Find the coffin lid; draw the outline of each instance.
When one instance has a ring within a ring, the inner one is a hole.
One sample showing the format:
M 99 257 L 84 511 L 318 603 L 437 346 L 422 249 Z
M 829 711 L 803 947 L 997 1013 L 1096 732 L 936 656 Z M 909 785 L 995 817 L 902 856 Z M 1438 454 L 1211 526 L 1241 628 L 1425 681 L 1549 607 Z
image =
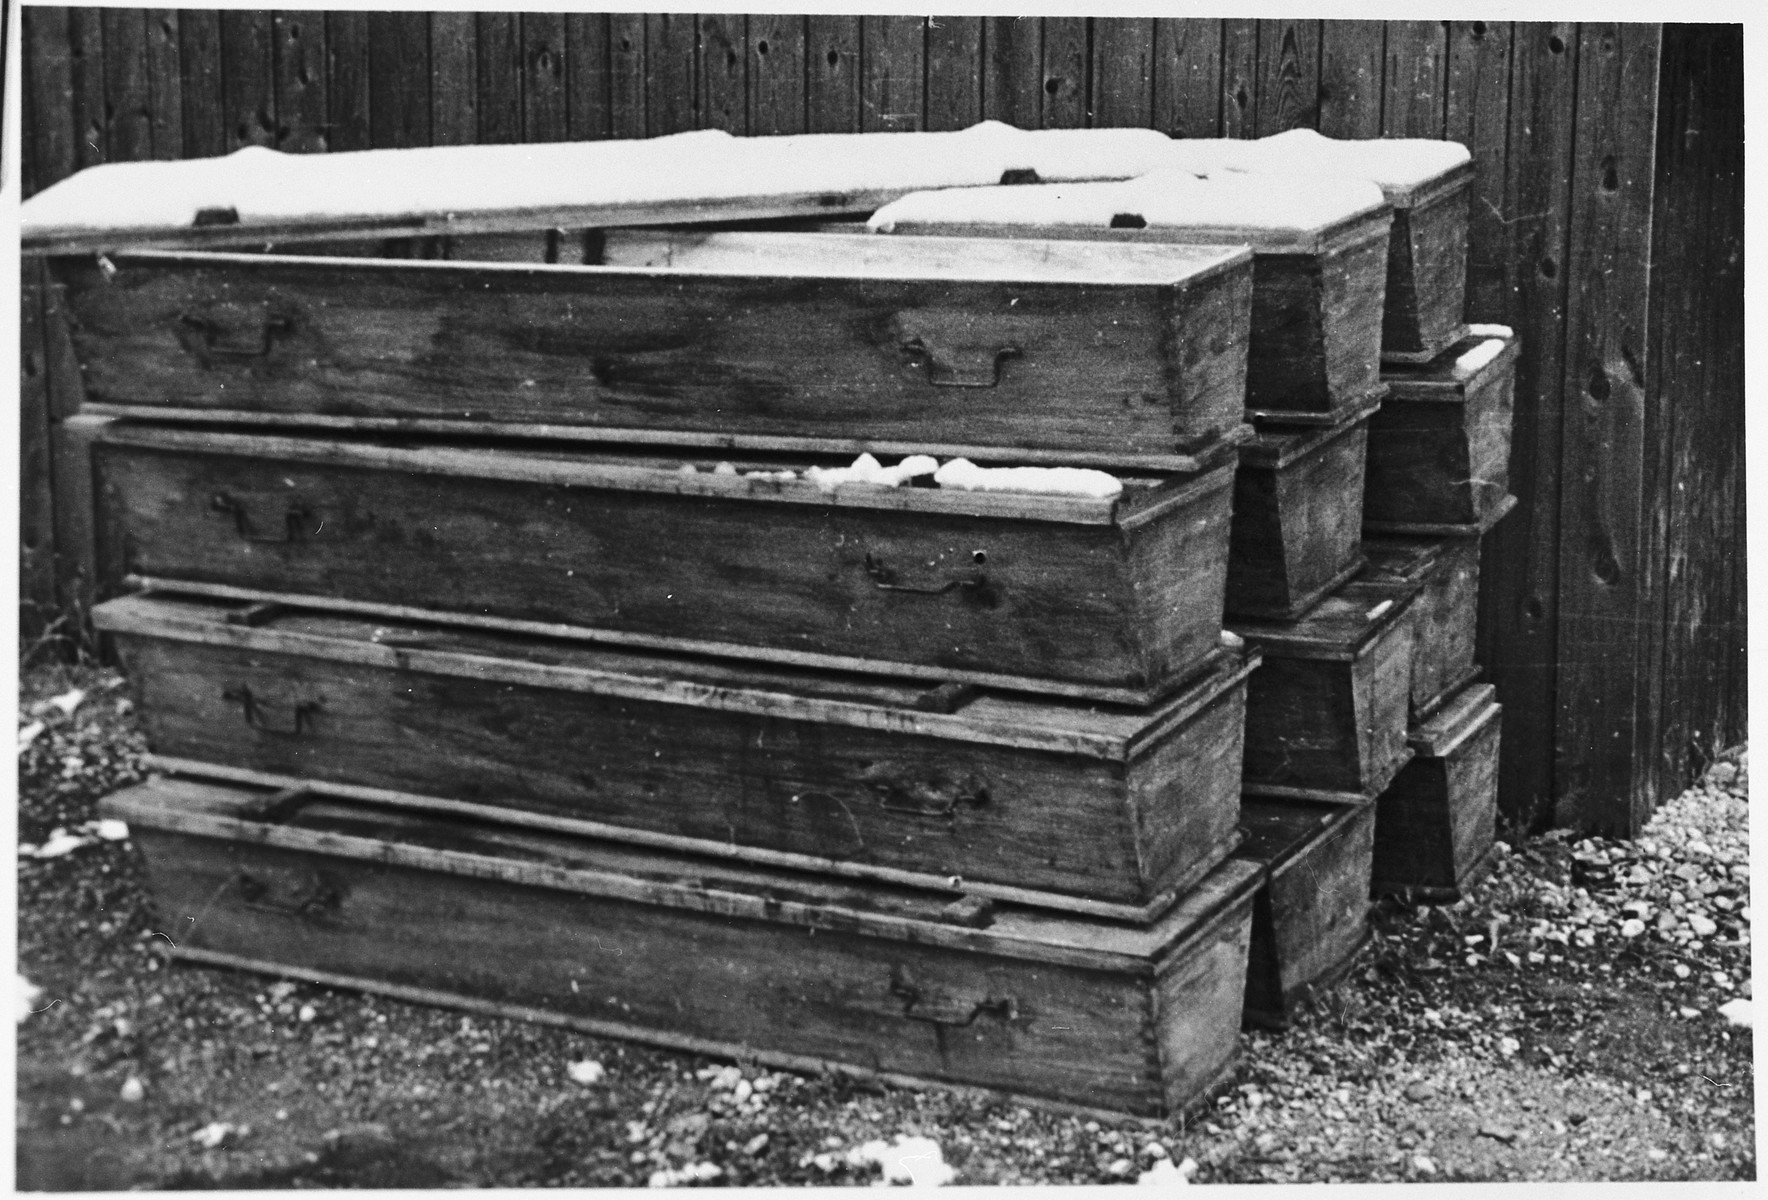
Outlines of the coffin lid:
M 1382 388 L 1360 399 L 1332 424 L 1326 426 L 1286 429 L 1280 426 L 1260 426 L 1252 437 L 1241 449 L 1241 460 L 1243 464 L 1266 469 L 1282 469 L 1299 459 L 1317 452 L 1333 441 L 1357 430 L 1380 408 L 1385 394 Z
M 1231 631 L 1270 657 L 1349 660 L 1360 656 L 1375 640 L 1391 631 L 1407 613 L 1422 587 L 1417 583 L 1369 583 L 1357 581 L 1344 585 L 1320 601 L 1305 616 L 1290 622 L 1235 620 L 1229 623 Z
M 1420 364 L 1383 363 L 1381 378 L 1389 386 L 1390 398 L 1397 401 L 1434 401 L 1461 402 L 1470 391 L 1476 390 L 1492 377 L 1513 369 L 1520 347 L 1520 341 L 1507 327 L 1493 326 L 1494 332 L 1476 333 L 1460 340 L 1429 362 Z M 1481 350 L 1490 343 L 1498 343 L 1498 350 Z
M 985 928 L 953 923 L 942 915 L 964 893 L 826 876 L 459 817 L 442 817 L 371 803 L 320 796 L 280 813 L 265 812 L 274 792 L 174 778 L 157 778 L 111 795 L 101 803 L 101 812 L 140 830 L 165 831 L 282 848 L 371 864 L 422 869 L 443 876 L 468 876 L 690 911 L 962 949 L 1014 958 L 1142 974 L 1156 970 L 1189 941 L 1243 910 L 1263 873 L 1257 864 L 1229 858 L 1151 925 L 1141 926 L 998 902 Z
M 1326 803 L 1256 796 L 1242 796 L 1240 826 L 1247 832 L 1247 838 L 1235 852 L 1235 856 L 1263 862 L 1274 876 L 1301 856 L 1311 846 L 1327 838 L 1366 811 L 1372 800 L 1353 804 Z
M 1224 646 L 1213 653 L 1196 679 L 1144 709 L 978 689 L 952 711 L 920 709 L 932 688 L 925 684 L 802 667 L 712 659 L 688 653 L 636 651 L 581 641 L 413 622 L 358 618 L 349 614 L 149 591 L 105 602 L 91 613 L 95 627 L 107 633 L 295 655 L 385 669 L 493 681 L 691 707 L 1077 755 L 1120 762 L 1138 757 L 1248 676 L 1260 657 Z
M 1322 178 L 1347 178 L 1373 181 L 1396 209 L 1408 208 L 1471 180 L 1473 172 L 1470 152 L 1462 143 L 1416 138 L 1338 139 L 1300 128 L 1256 139 L 1215 138 L 1173 139 L 1169 156 L 1171 165 L 1206 174 L 1234 173 L 1302 177 L 1310 181 Z
M 245 238 L 288 240 L 355 234 L 426 234 L 561 227 L 614 226 L 867 212 L 912 190 L 994 184 L 1018 174 L 1050 181 L 1127 178 L 1157 168 L 1171 143 L 1151 129 L 1022 130 L 991 120 L 962 131 L 738 137 L 713 129 L 647 139 L 383 149 L 310 155 L 250 147 L 216 158 L 106 164 L 88 168 L 28 199 L 20 210 L 26 251 L 97 249 L 150 245 L 227 245 Z
M 1365 536 L 1361 542 L 1366 562 L 1356 580 L 1377 583 L 1426 583 L 1439 563 L 1443 550 L 1439 539 L 1374 536 Z
M 1408 743 L 1420 757 L 1441 759 L 1450 755 L 1470 738 L 1498 718 L 1502 707 L 1495 702 L 1496 690 L 1492 683 L 1470 683 L 1427 721 L 1409 732 Z

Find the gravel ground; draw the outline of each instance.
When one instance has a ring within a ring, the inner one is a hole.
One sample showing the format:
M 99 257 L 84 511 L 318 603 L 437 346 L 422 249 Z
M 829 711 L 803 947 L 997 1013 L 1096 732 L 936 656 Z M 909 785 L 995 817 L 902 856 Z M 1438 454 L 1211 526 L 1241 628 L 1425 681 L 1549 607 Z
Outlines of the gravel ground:
M 1747 754 L 1723 760 L 1633 842 L 1583 841 L 1552 835 L 1512 846 L 1474 895 L 1448 908 L 1380 907 L 1373 941 L 1348 980 L 1284 1034 L 1248 1033 L 1233 1084 L 1201 1112 L 1160 1126 L 1084 1120 L 968 1095 L 891 1089 L 789 1074 L 238 973 L 167 964 L 131 843 L 93 820 L 96 799 L 139 775 L 140 739 L 122 681 L 109 671 L 51 665 L 22 681 L 19 969 L 34 986 L 18 1028 L 18 1186 L 23 1190 L 213 1187 L 869 1183 L 885 1177 L 965 1183 L 1055 1182 L 1754 1179 L 1753 1066 L 1748 1011 Z

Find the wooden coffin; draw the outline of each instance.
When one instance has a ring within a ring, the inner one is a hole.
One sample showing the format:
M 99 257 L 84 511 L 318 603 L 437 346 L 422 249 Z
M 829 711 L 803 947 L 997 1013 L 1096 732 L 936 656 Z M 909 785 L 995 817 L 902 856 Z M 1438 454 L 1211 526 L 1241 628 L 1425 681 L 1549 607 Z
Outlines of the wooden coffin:
M 1369 420 L 1381 401 L 1371 399 L 1347 415 L 1338 425 L 1322 429 L 1263 429 L 1242 448 L 1236 477 L 1227 584 L 1227 611 L 1237 616 L 1286 620 L 1300 616 L 1330 590 L 1347 581 L 1361 566 L 1364 451 Z
M 1503 336 L 1474 336 L 1459 342 L 1430 363 L 1418 366 L 1389 366 L 1382 371 L 1389 393 L 1370 425 L 1364 506 L 1366 522 L 1373 531 L 1479 525 L 1492 518 L 1508 496 L 1508 474 L 1518 341 L 1505 330 Z
M 1419 590 L 1414 606 L 1418 632 L 1413 654 L 1409 720 L 1415 725 L 1426 720 L 1477 676 L 1475 661 L 1480 553 L 1480 539 L 1467 537 L 1429 538 L 1365 537 L 1362 546 L 1368 562 L 1357 579 L 1375 584 L 1388 583 Z
M 1227 861 L 1154 925 L 1141 928 L 983 901 L 957 893 L 865 884 L 458 818 L 446 819 L 366 803 L 159 778 L 107 798 L 101 811 L 130 825 L 163 920 L 181 930 L 174 956 L 521 1018 L 801 1071 L 830 1067 L 887 1079 L 989 1088 L 1061 1104 L 1158 1116 L 1185 1109 L 1225 1077 L 1235 1059 L 1256 864 Z
M 1333 139 L 1304 127 L 1257 139 L 1174 139 L 1168 156 L 1172 165 L 1207 175 L 1244 173 L 1262 177 L 1268 186 L 1306 189 L 1322 179 L 1357 178 L 1375 183 L 1394 210 L 1389 244 L 1382 351 L 1384 361 L 1419 361 L 1433 358 L 1462 335 L 1470 196 L 1475 170 L 1465 146 L 1429 139 Z
M 1254 903 L 1244 1017 L 1248 1024 L 1272 1028 L 1285 1028 L 1297 1009 L 1337 984 L 1368 939 L 1369 890 L 1376 815 L 1373 802 L 1345 805 L 1247 796 L 1243 803 L 1241 822 L 1249 835 L 1235 855 L 1264 865 L 1268 876 Z
M 1335 798 L 1349 803 L 1371 798 L 1385 788 L 1412 753 L 1407 744 L 1407 717 L 1416 622 L 1412 610 L 1416 589 L 1350 582 L 1325 598 L 1302 619 L 1291 622 L 1232 621 L 1229 629 L 1264 654 L 1264 662 L 1248 684 L 1243 790 L 1248 795 L 1300 798 Z
M 901 234 L 1085 239 L 1142 243 L 1249 244 L 1253 252 L 1253 289 L 1245 400 L 1249 417 L 1298 424 L 1334 424 L 1361 401 L 1381 394 L 1380 364 L 1391 211 L 1372 184 L 1352 202 L 1336 203 L 1345 188 L 1315 183 L 1271 223 L 1255 223 L 1254 211 L 1273 194 L 1271 180 L 1199 180 L 1162 171 L 1129 183 L 967 189 L 916 193 L 882 209 L 870 220 L 873 229 Z M 1168 194 L 1204 187 L 1195 208 L 1209 217 L 1188 219 L 1189 200 Z M 1309 195 L 1321 196 L 1317 219 L 1307 214 Z
M 746 454 L 721 474 L 716 460 L 651 450 L 531 444 L 484 447 L 417 439 L 264 435 L 116 421 L 91 428 L 89 450 L 99 513 L 96 553 L 111 581 L 133 574 L 156 586 L 271 600 L 304 597 L 312 604 L 367 613 L 460 621 L 631 645 L 1147 703 L 1194 675 L 1220 639 L 1234 453 L 1203 475 L 1128 475 L 1117 497 L 1043 495 L 849 483 L 833 486 L 740 474 L 805 469 L 806 460 Z
M 774 234 L 767 256 L 736 267 L 646 268 L 535 263 L 376 259 L 290 254 L 148 252 L 56 260 L 89 411 L 184 419 L 555 436 L 768 450 L 913 452 L 1033 462 L 1196 469 L 1198 455 L 1241 426 L 1253 266 L 1244 247 L 1151 245 L 1134 248 L 948 239 L 877 239 L 862 235 Z
M 1410 735 L 1416 754 L 1378 800 L 1372 887 L 1375 894 L 1401 894 L 1416 900 L 1448 903 L 1457 900 L 1489 866 L 1495 837 L 1501 706 L 1494 702 L 1495 690 L 1491 684 L 1473 684 Z
M 1149 916 L 1221 860 L 1235 844 L 1245 681 L 1258 660 L 1223 649 L 1197 682 L 1149 709 L 1129 709 L 804 670 L 639 653 L 572 642 L 191 597 L 145 594 L 101 604 L 93 623 L 113 636 L 156 755 L 195 763 L 525 811 L 693 842 L 706 852 L 797 856 L 793 861 L 942 879 L 955 876 L 1011 891 L 1056 893 L 1107 903 L 1115 916 Z

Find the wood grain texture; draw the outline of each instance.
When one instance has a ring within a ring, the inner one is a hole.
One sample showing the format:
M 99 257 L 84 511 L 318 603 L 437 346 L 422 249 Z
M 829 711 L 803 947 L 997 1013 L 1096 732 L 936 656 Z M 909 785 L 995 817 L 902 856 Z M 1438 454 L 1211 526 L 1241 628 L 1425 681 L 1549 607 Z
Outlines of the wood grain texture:
M 722 129 L 740 136 L 748 131 L 749 122 L 747 109 L 749 85 L 748 19 L 740 14 L 701 14 L 697 17 L 698 63 L 701 97 L 701 127 Z
M 371 145 L 378 148 L 432 145 L 429 96 L 429 14 L 408 12 L 375 12 L 367 14 L 369 127 Z
M 610 994 L 625 1026 L 834 1058 L 874 1070 L 1058 1096 L 1063 1100 L 1159 1114 L 1193 1099 L 1232 1061 L 1244 972 L 1233 967 L 1234 950 L 1243 956 L 1253 875 L 1236 864 L 1212 890 L 1217 912 L 1169 922 L 1171 948 L 1112 970 L 1039 961 L 1034 926 L 1015 955 L 989 954 L 951 938 L 916 940 L 926 919 L 897 922 L 905 936 L 883 933 L 879 921 L 848 924 L 840 909 L 781 904 L 779 910 L 820 918 L 817 934 L 738 899 L 731 916 L 675 887 L 627 883 L 626 892 L 695 901 L 700 909 L 565 889 L 577 870 L 537 876 L 527 864 L 542 855 L 572 861 L 568 839 L 511 838 L 321 805 L 257 841 L 247 823 L 215 816 L 207 836 L 176 831 L 183 796 L 155 803 L 138 792 L 109 808 L 139 826 L 157 901 L 165 911 L 203 914 L 189 940 L 194 946 L 345 974 L 605 1017 Z M 435 911 L 447 908 L 450 953 L 434 954 Z M 365 861 L 377 844 L 394 848 L 385 867 Z M 593 975 L 598 985 L 579 994 L 570 983 Z M 691 860 L 675 867 L 678 880 L 700 869 Z M 776 891 L 794 889 L 797 879 L 777 876 Z M 848 888 L 847 894 L 864 904 L 868 889 Z M 204 907 L 205 894 L 228 898 Z
M 749 17 L 749 60 L 747 74 L 748 133 L 755 136 L 796 134 L 807 131 L 806 81 L 808 66 L 806 18 L 796 14 L 782 15 L 753 15 Z M 974 83 L 974 51 L 964 65 Z
M 277 148 L 292 153 L 319 152 L 328 149 L 328 52 L 324 14 L 292 11 L 275 13 L 272 20 L 274 76 L 273 101 L 277 118 Z
M 1472 154 L 1474 170 L 1469 205 L 1465 320 L 1482 323 L 1505 323 L 1509 310 L 1504 284 L 1507 234 L 1502 222 L 1508 139 L 1512 26 L 1506 22 L 1450 22 L 1445 82 L 1445 138 L 1466 145 Z
M 964 17 L 928 18 L 925 36 L 926 71 L 924 128 L 933 131 L 956 130 L 969 127 L 982 120 L 982 18 Z
M 368 15 L 360 11 L 328 12 L 325 18 L 328 72 L 329 151 L 368 149 L 373 143 L 370 115 L 370 67 Z
M 609 14 L 611 136 L 618 138 L 646 137 L 650 125 L 646 30 L 644 17 L 639 14 L 616 14 Z
M 861 20 L 861 130 L 865 132 L 902 132 L 922 129 L 925 72 L 924 46 L 926 18 L 903 16 L 870 16 Z
M 92 265 L 65 262 L 90 397 L 115 403 L 360 415 L 451 417 L 818 437 L 855 435 L 861 413 L 866 436 L 961 444 L 1053 445 L 1076 451 L 1171 453 L 1208 443 L 1238 425 L 1239 360 L 1248 295 L 1245 262 L 1182 267 L 1175 247 L 1172 277 L 1193 276 L 1189 284 L 1141 285 L 817 278 L 629 271 L 612 268 L 528 271 L 471 264 L 364 262 L 342 276 L 336 262 L 295 256 L 118 257 L 119 271 L 107 279 Z M 914 242 L 863 238 L 869 253 L 913 254 Z M 1030 437 L 1027 424 L 1039 406 L 1050 432 Z M 794 235 L 813 251 L 834 235 Z M 795 243 L 778 234 L 781 255 Z
M 523 97 L 523 140 L 530 142 L 564 141 L 570 138 L 568 74 L 576 65 L 570 61 L 564 13 L 529 13 L 521 16 Z
M 1042 103 L 1041 126 L 1045 128 L 1086 128 L 1090 123 L 1090 101 L 1088 21 L 1085 17 L 1051 17 L 1042 18 Z
M 755 702 L 715 709 L 666 697 L 634 698 L 600 683 L 615 661 L 666 674 L 675 663 L 505 636 L 457 639 L 472 655 L 444 665 L 374 666 L 273 649 L 268 636 L 247 634 L 232 646 L 188 642 L 170 625 L 157 632 L 116 634 L 156 753 L 335 783 L 402 790 L 725 843 L 1141 905 L 1206 872 L 1227 853 L 1235 823 L 1245 671 L 1230 663 L 1145 719 L 1163 726 L 1134 760 L 1116 762 L 1049 749 L 1027 749 L 913 732 L 915 688 L 812 678 L 820 696 L 873 705 L 868 693 L 895 690 L 901 697 L 878 729 L 818 721 L 785 671 L 726 671 L 728 695 Z M 497 665 L 508 660 L 582 672 L 574 687 L 503 683 Z M 372 645 L 373 622 L 309 619 L 340 654 Z M 416 627 L 390 633 L 445 648 L 450 638 Z M 1072 701 L 1047 705 L 1040 719 L 1058 725 Z M 1187 713 L 1179 723 L 1161 720 L 1176 704 Z
M 151 102 L 152 81 L 149 73 L 146 17 L 140 9 L 103 9 L 100 18 L 103 41 L 103 87 L 107 150 L 111 161 L 137 161 L 154 158 L 152 145 Z
M 1491 516 L 1510 494 L 1510 455 L 1515 403 L 1515 369 L 1518 348 L 1515 340 L 1470 378 L 1455 367 L 1456 358 L 1487 340 L 1472 337 L 1451 347 L 1436 362 L 1419 366 L 1388 365 L 1381 376 L 1390 390 L 1369 425 L 1364 518 L 1369 522 L 1423 524 L 1479 524 Z
M 807 45 L 806 111 L 808 132 L 859 132 L 861 128 L 861 24 L 858 16 L 807 16 Z
M 521 15 L 513 12 L 488 12 L 474 15 L 474 32 L 476 81 L 477 142 L 486 144 L 524 141 L 524 79 Z
M 1481 540 L 1477 537 L 1426 539 L 1395 537 L 1368 537 L 1362 544 L 1369 563 L 1358 577 L 1360 581 L 1423 584 L 1415 603 L 1417 630 L 1412 664 L 1409 720 L 1414 724 L 1429 719 L 1476 675 L 1475 645 Z
M 1248 138 L 1257 136 L 1258 78 L 1258 20 L 1235 18 L 1222 21 L 1221 122 L 1222 136 Z
M 1662 30 L 1656 25 L 1581 25 L 1575 136 L 1565 378 L 1566 404 L 1560 504 L 1556 819 L 1561 823 L 1630 836 L 1649 816 L 1649 800 L 1633 794 L 1628 782 L 1638 747 L 1634 689 L 1642 635 L 1658 581 L 1641 578 L 1641 531 L 1647 520 L 1644 431 L 1650 414 L 1645 387 L 1655 110 Z
M 1386 24 L 1381 134 L 1386 137 L 1441 139 L 1444 127 L 1444 77 L 1447 48 L 1445 21 L 1394 21 Z
M 220 14 L 220 45 L 223 64 L 222 111 L 228 152 L 247 146 L 275 147 L 277 124 L 271 14 L 262 11 L 233 10 Z
M 55 501 L 43 308 L 46 284 L 41 264 L 23 264 L 20 306 L 19 387 L 19 621 L 21 638 L 37 638 L 56 620 L 59 612 L 56 581 Z
M 984 17 L 983 44 L 983 116 L 1025 129 L 1042 128 L 1042 22 L 1036 17 Z
M 437 12 L 432 15 L 430 30 L 430 108 L 433 143 L 437 145 L 470 145 L 479 142 L 479 35 L 475 15 L 469 12 Z
M 184 106 L 182 88 L 171 81 L 183 79 L 180 13 L 174 10 L 147 10 L 147 49 L 150 84 L 149 117 L 154 159 L 166 160 L 181 158 L 185 155 L 184 132 Z
M 79 136 L 75 115 L 69 11 L 62 7 L 32 8 L 21 15 L 21 60 L 25 65 L 22 93 L 22 181 L 24 194 L 29 195 L 72 174 L 78 168 L 76 143 Z
M 568 13 L 564 15 L 565 106 L 568 135 L 571 140 L 596 140 L 612 137 L 612 39 L 609 16 L 603 13 Z
M 1265 865 L 1269 876 L 1255 901 L 1247 972 L 1246 1019 L 1249 1024 L 1283 1029 L 1302 1006 L 1315 1002 L 1339 979 L 1367 940 L 1371 872 L 1376 812 L 1373 802 L 1346 807 L 1249 797 L 1243 801 L 1241 819 L 1250 836 L 1238 854 Z
M 1092 95 L 1089 106 L 1094 127 L 1150 127 L 1156 124 L 1153 118 L 1153 100 L 1157 50 L 1153 22 L 1148 19 L 1104 17 L 1094 19 L 1091 67 Z
M 1305 20 L 1262 20 L 1259 25 L 1258 39 L 1259 67 L 1256 125 L 1258 136 L 1269 136 L 1289 129 L 1315 127 L 1319 114 L 1318 108 L 1321 22 Z
M 1262 431 L 1242 452 L 1236 478 L 1228 573 L 1227 610 L 1237 615 L 1294 619 L 1347 577 L 1361 562 L 1364 466 L 1370 415 L 1366 410 L 1325 431 Z
M 649 13 L 644 17 L 645 47 L 646 134 L 652 137 L 700 128 L 704 122 L 697 77 L 698 56 L 697 51 L 696 18 L 691 14 Z
M 72 8 L 66 10 L 69 26 L 71 96 L 75 131 L 75 164 L 80 169 L 110 161 L 109 144 L 104 92 L 105 72 L 102 25 L 103 9 Z
M 1490 862 L 1497 811 L 1497 770 L 1501 733 L 1498 706 L 1491 702 L 1491 685 L 1473 685 L 1434 720 L 1435 733 L 1451 747 L 1444 755 L 1421 753 L 1402 769 L 1377 803 L 1373 877 L 1373 894 L 1401 894 L 1438 903 L 1458 899 Z
M 1363 139 L 1381 136 L 1386 27 L 1379 21 L 1326 21 L 1322 22 L 1319 109 L 1319 132 L 1334 138 Z
M 1576 96 L 1575 25 L 1517 24 L 1514 31 L 1509 151 L 1504 207 L 1509 321 L 1520 337 L 1510 483 L 1519 501 L 1517 515 L 1491 533 L 1483 566 L 1481 651 L 1505 708 L 1505 757 L 1501 774 L 1500 802 L 1508 818 L 1530 827 L 1550 822 L 1555 788 L 1553 754 L 1541 731 L 1556 725 L 1554 664 L 1558 657 L 1560 471 L 1567 262 L 1571 218 L 1568 164 L 1572 158 Z
M 1156 18 L 1154 25 L 1153 100 L 1153 127 L 1176 137 L 1221 137 L 1224 90 L 1222 86 L 1222 23 L 1218 20 Z
M 484 614 L 728 645 L 735 651 L 833 655 L 1157 692 L 1193 673 L 1218 640 L 1226 564 L 1229 480 L 1222 470 L 1186 502 L 1131 529 L 963 514 L 762 502 L 554 485 L 453 474 L 440 476 L 298 461 L 299 445 L 282 452 L 274 480 L 263 469 L 275 440 L 254 439 L 255 454 L 217 434 L 212 453 L 152 453 L 122 445 L 103 447 L 102 503 L 128 574 L 396 605 L 421 595 L 425 609 Z M 505 537 L 485 538 L 485 513 L 514 523 Z M 658 558 L 666 527 L 671 552 Z

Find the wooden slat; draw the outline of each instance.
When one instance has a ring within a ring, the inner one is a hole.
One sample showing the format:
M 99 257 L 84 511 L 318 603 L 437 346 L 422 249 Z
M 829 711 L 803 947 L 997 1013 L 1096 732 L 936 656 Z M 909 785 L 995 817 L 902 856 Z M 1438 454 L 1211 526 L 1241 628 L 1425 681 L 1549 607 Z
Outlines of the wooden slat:
M 1442 138 L 1444 127 L 1444 74 L 1447 40 L 1443 21 L 1395 21 L 1387 23 L 1381 135 L 1405 138 Z
M 221 13 L 221 42 L 224 130 L 228 152 L 250 145 L 275 147 L 277 122 L 272 63 L 272 31 L 270 13 L 263 11 L 234 10 Z
M 69 10 L 73 114 L 76 133 L 76 165 L 82 168 L 109 161 L 104 89 L 105 76 L 102 31 L 103 10 L 74 8 Z
M 145 15 L 138 9 L 107 9 L 101 11 L 101 25 L 104 41 L 104 88 L 108 151 L 111 161 L 137 161 L 152 158 L 151 108 Z
M 329 137 L 328 149 L 335 151 L 366 149 L 372 145 L 369 114 L 369 42 L 367 14 L 360 11 L 334 11 L 326 14 Z
M 1229 19 L 1222 22 L 1222 135 L 1228 137 L 1249 138 L 1257 135 L 1258 77 L 1258 21 L 1250 19 Z
M 1107 17 L 1095 19 L 1091 67 L 1092 89 L 1091 107 L 1093 125 L 1100 127 L 1148 127 L 1154 124 L 1153 109 L 1155 37 L 1153 23 L 1147 19 Z
M 179 30 L 180 14 L 174 10 L 149 10 L 147 14 L 147 46 L 150 87 L 149 108 L 153 158 L 163 160 L 183 158 L 184 150 L 181 45 Z
M 433 13 L 430 32 L 430 105 L 432 140 L 434 145 L 471 145 L 479 141 L 478 40 L 474 13 L 449 11 Z
M 1042 119 L 1042 25 L 1037 17 L 985 17 L 983 36 L 983 117 L 1027 129 L 1040 128 Z
M 810 133 L 860 131 L 860 18 L 853 16 L 809 16 L 807 20 L 806 88 L 807 128 Z
M 748 131 L 751 135 L 782 135 L 806 132 L 806 19 L 799 14 L 750 15 L 747 81 Z M 967 69 L 974 69 L 974 63 L 966 63 Z
M 1153 127 L 1176 137 L 1215 137 L 1221 134 L 1224 90 L 1221 85 L 1222 65 L 1222 22 L 1218 20 L 1159 18 L 1154 22 Z
M 748 47 L 747 17 L 734 13 L 699 14 L 698 21 L 698 57 L 703 127 L 723 129 L 739 136 L 748 131 L 747 95 Z
M 30 8 L 22 10 L 23 42 L 21 49 L 23 66 L 24 194 L 30 195 L 72 174 L 77 168 L 76 127 L 73 98 L 73 59 L 71 54 L 69 12 L 64 8 Z
M 420 12 L 370 12 L 367 17 L 369 118 L 370 139 L 374 147 L 406 147 L 432 145 L 429 102 L 429 16 Z
M 570 13 L 565 15 L 565 105 L 569 140 L 595 140 L 610 137 L 612 110 L 609 17 L 602 13 Z
M 696 84 L 696 19 L 690 14 L 651 13 L 645 16 L 645 61 L 647 136 L 656 136 L 695 129 L 701 125 Z
M 530 142 L 564 141 L 569 138 L 567 79 L 569 68 L 565 16 L 558 12 L 530 13 L 521 16 L 523 95 L 523 140 Z
M 863 131 L 913 131 L 921 129 L 925 74 L 924 63 L 925 18 L 901 16 L 876 16 L 862 18 L 861 39 L 863 50 L 860 67 L 861 83 L 861 127 Z
M 982 112 L 982 19 L 973 17 L 929 18 L 926 37 L 926 108 L 923 127 L 936 131 L 963 129 L 980 121 Z
M 1508 168 L 1503 208 L 1510 321 L 1520 337 L 1510 475 L 1518 510 L 1487 536 L 1482 568 L 1480 651 L 1504 704 L 1500 804 L 1508 818 L 1531 826 L 1550 816 L 1554 791 L 1552 740 L 1542 732 L 1554 728 L 1554 662 L 1556 657 L 1562 372 L 1570 196 L 1564 165 L 1571 160 L 1576 63 L 1571 46 L 1575 25 L 1517 24 L 1514 33 Z
M 1042 50 L 1042 128 L 1083 128 L 1090 124 L 1088 108 L 1089 90 L 1087 75 L 1088 59 L 1087 19 L 1080 17 L 1045 17 L 1043 21 Z
M 644 16 L 637 14 L 609 14 L 610 136 L 617 138 L 636 138 L 646 136 L 649 124 L 648 99 L 646 80 L 646 33 Z
M 1260 22 L 1258 39 L 1259 65 L 1256 129 L 1259 136 L 1266 136 L 1295 128 L 1314 128 L 1319 118 L 1320 22 L 1307 20 L 1265 20 Z
M 1382 101 L 1386 27 L 1379 21 L 1325 21 L 1321 33 L 1319 132 L 1334 138 L 1374 138 L 1382 133 Z
M 269 98 L 274 121 L 270 144 L 287 152 L 324 151 L 326 119 L 326 51 L 323 14 L 297 11 L 277 12 L 270 17 L 267 45 L 272 71 Z
M 1467 145 L 1472 155 L 1475 174 L 1470 193 L 1466 320 L 1483 323 L 1508 323 L 1509 299 L 1504 287 L 1506 235 L 1501 219 L 1508 140 L 1511 33 L 1510 23 L 1472 21 L 1451 23 L 1445 86 L 1446 138 Z
M 520 15 L 509 12 L 478 13 L 475 19 L 477 58 L 476 84 L 478 119 L 477 142 L 482 143 L 512 143 L 523 141 L 523 72 Z
M 47 375 L 42 306 L 46 280 L 42 263 L 23 262 L 20 319 L 19 452 L 19 617 L 21 638 L 36 638 L 54 621 L 58 610 L 56 593 L 53 478 Z

